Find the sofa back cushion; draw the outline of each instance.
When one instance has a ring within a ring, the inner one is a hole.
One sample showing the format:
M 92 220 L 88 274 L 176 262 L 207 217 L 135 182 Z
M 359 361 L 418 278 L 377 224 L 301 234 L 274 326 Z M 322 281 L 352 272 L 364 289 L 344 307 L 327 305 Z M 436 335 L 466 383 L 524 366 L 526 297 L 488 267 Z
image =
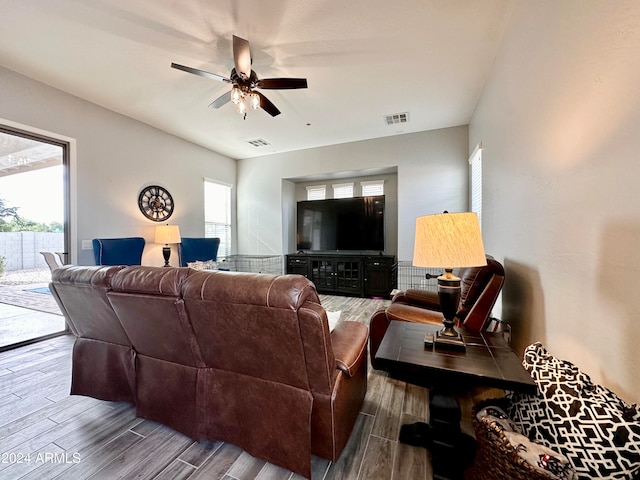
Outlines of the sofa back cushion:
M 125 268 L 117 273 L 112 280 L 112 291 L 108 293 L 108 298 L 138 354 L 184 365 L 201 366 L 202 362 L 193 331 L 186 315 L 181 295 L 181 288 L 190 271 L 186 268 L 169 268 L 138 266 Z
M 52 271 L 51 292 L 65 315 L 70 327 L 78 337 L 99 340 L 120 345 L 131 346 L 131 342 L 121 325 L 107 297 L 107 293 L 111 288 L 112 277 L 124 267 L 119 266 L 103 267 L 99 266 L 85 267 L 67 265 Z
M 323 360 L 320 365 L 326 366 L 334 363 L 325 312 L 324 320 L 317 314 L 305 315 L 305 322 L 300 321 L 300 309 L 307 302 L 320 303 L 314 285 L 307 279 L 298 275 L 272 275 L 215 271 L 197 271 L 188 276 L 184 284 L 183 295 L 186 309 L 201 349 L 204 361 L 208 367 L 242 374 L 307 390 L 311 388 L 307 363 L 310 358 Z M 331 373 L 324 367 L 319 370 L 315 364 L 312 376 L 319 384 L 328 389 Z

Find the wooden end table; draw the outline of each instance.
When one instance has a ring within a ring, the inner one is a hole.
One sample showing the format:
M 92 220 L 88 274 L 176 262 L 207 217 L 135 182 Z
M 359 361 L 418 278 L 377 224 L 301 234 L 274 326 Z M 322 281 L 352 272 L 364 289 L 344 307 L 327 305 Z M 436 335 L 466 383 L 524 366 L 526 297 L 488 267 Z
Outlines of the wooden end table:
M 466 351 L 445 350 L 433 346 L 425 348 L 424 339 L 427 332 L 436 332 L 443 327 L 438 326 L 392 320 L 376 354 L 376 360 L 380 368 L 388 372 L 391 377 L 430 389 L 430 424 L 418 423 L 401 427 L 400 442 L 427 447 L 432 452 L 434 479 L 457 480 L 462 478 L 465 463 L 473 457 L 474 441 L 460 432 L 460 407 L 452 394 L 456 391 L 463 391 L 473 386 L 484 386 L 534 394 L 537 388 L 535 382 L 521 364 L 521 360 L 499 333 L 475 332 L 459 329 L 466 343 Z

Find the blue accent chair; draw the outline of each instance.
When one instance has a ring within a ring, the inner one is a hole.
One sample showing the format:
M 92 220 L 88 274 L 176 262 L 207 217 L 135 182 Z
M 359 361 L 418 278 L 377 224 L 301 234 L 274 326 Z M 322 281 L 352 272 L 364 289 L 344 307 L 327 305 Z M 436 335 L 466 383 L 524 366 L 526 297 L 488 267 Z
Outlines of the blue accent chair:
M 145 246 L 145 239 L 141 237 L 129 237 L 127 238 L 116 238 L 94 239 L 92 241 L 95 263 L 97 265 L 141 265 L 142 254 Z
M 179 257 L 180 261 L 180 266 L 186 267 L 188 262 L 217 260 L 217 254 L 220 243 L 220 238 L 190 238 L 182 237 L 181 242 L 178 246 Z

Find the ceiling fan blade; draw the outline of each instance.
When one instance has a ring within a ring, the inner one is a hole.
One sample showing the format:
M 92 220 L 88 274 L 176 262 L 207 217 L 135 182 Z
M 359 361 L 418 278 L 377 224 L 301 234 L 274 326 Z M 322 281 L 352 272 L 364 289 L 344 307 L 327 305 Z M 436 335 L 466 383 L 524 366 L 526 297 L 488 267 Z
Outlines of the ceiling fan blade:
M 172 63 L 170 67 L 177 69 L 190 73 L 207 78 L 228 83 L 231 83 L 231 80 L 216 74 L 211 73 L 201 70 L 186 66 L 174 63 Z
M 264 89 L 294 89 L 307 88 L 307 80 L 304 78 L 270 78 L 268 79 L 261 79 L 256 82 L 256 87 Z
M 244 80 L 250 79 L 251 74 L 251 66 L 252 62 L 249 41 L 233 35 L 233 51 L 235 67 L 237 74 Z
M 260 98 L 260 107 L 268 113 L 273 117 L 277 116 L 281 113 L 277 107 L 266 97 L 260 92 L 255 91 L 253 92 L 258 94 Z
M 227 103 L 231 100 L 231 91 L 229 91 L 219 97 L 215 100 L 209 105 L 209 108 L 219 108 Z

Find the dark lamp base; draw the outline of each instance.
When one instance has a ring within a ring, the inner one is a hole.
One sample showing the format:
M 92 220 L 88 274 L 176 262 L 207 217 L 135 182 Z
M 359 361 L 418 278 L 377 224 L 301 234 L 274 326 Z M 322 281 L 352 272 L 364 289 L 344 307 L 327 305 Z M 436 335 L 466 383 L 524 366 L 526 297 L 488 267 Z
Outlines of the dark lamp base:
M 171 252 L 171 248 L 167 245 L 162 249 L 163 256 L 165 263 L 164 262 L 164 267 L 168 267 L 170 266 L 169 261 Z
M 452 350 L 463 351 L 467 350 L 463 339 L 461 335 L 456 332 L 456 336 L 448 335 L 450 334 L 445 335 L 441 332 L 437 332 L 434 342 L 436 348 L 447 349 Z

